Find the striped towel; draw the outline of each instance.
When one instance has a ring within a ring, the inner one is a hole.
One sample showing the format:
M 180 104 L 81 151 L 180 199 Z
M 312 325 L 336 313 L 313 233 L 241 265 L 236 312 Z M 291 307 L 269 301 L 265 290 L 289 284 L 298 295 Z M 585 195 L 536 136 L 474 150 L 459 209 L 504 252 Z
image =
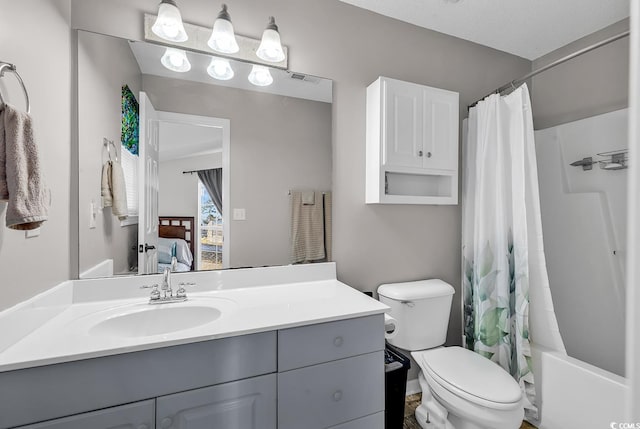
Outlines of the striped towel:
M 326 260 L 327 256 L 325 245 L 325 208 L 322 192 L 315 192 L 314 198 L 315 204 L 303 204 L 303 195 L 306 191 L 291 191 L 291 241 L 290 245 L 291 253 L 291 264 Z

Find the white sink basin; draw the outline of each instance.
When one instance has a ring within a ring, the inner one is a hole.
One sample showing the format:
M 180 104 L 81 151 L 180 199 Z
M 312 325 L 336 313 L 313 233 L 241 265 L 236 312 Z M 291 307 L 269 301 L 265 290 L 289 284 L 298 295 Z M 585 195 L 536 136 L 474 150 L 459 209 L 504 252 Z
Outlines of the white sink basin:
M 192 329 L 214 322 L 225 315 L 237 310 L 237 303 L 232 300 L 221 298 L 208 298 L 196 297 L 184 302 L 151 305 L 140 301 L 108 308 L 88 314 L 77 319 L 72 323 L 73 329 L 80 329 L 90 336 L 129 338 L 138 338 L 172 334 L 181 331 Z
M 200 326 L 216 320 L 222 315 L 221 311 L 215 307 L 198 305 L 180 306 L 172 307 L 173 304 L 164 304 L 140 308 L 109 317 L 89 329 L 89 335 L 126 337 L 130 338 L 151 336 L 171 333 Z

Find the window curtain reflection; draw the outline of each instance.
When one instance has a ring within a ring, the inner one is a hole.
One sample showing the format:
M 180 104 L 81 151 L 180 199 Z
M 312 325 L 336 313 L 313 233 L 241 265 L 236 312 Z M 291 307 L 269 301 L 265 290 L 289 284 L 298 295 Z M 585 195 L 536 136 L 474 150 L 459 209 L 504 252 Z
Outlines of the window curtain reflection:
M 219 214 L 223 216 L 222 197 L 222 168 L 217 168 L 215 169 L 201 170 L 197 172 L 199 178 L 207 190 Z

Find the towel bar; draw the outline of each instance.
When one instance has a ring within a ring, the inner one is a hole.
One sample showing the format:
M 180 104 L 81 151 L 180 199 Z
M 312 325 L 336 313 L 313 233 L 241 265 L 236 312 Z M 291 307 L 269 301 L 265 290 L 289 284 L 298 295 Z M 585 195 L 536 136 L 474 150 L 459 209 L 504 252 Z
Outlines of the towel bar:
M 117 148 L 113 140 L 110 140 L 105 137 L 104 139 L 103 137 L 103 145 L 106 147 L 108 155 L 110 161 L 112 161 L 110 147 L 113 146 L 115 153 L 115 162 L 118 162 L 118 153 Z
M 30 104 L 28 92 L 25 85 L 23 80 L 17 71 L 15 65 L 11 63 L 0 61 L 0 78 L 3 77 L 6 71 L 10 71 L 14 74 L 21 85 L 23 89 L 25 95 L 26 103 L 26 109 L 27 113 L 30 113 Z M 0 101 L 2 104 L 6 103 L 0 91 Z

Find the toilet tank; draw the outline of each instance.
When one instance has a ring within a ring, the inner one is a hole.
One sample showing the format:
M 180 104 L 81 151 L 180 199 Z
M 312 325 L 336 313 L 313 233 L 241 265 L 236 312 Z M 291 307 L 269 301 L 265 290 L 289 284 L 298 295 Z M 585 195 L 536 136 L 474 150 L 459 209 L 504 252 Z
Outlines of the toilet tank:
M 411 282 L 384 284 L 378 288 L 379 300 L 391 308 L 389 315 L 397 320 L 396 327 L 397 332 L 394 337 L 388 339 L 389 343 L 406 350 L 413 351 L 435 348 L 444 344 L 446 339 L 452 300 L 455 290 L 450 284 L 438 279 L 431 279 Z

